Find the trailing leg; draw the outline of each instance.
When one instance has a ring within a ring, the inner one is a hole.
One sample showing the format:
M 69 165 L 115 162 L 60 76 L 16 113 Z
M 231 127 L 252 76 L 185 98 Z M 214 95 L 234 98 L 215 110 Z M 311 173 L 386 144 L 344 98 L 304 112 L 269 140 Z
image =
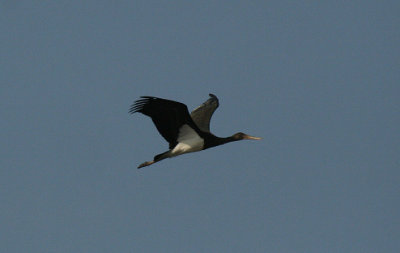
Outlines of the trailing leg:
M 154 157 L 153 161 L 147 161 L 139 165 L 138 168 L 139 169 L 143 167 L 145 167 L 153 164 L 154 163 L 155 163 L 164 159 L 170 157 L 170 151 L 166 151 L 166 152 L 159 154 Z

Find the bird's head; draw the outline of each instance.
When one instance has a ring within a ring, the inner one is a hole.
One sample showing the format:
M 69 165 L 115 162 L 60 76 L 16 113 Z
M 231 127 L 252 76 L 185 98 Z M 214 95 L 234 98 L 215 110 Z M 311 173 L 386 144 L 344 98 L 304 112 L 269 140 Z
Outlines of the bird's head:
M 235 141 L 244 140 L 259 140 L 262 138 L 258 137 L 251 136 L 241 132 L 239 132 L 235 134 L 230 137 Z

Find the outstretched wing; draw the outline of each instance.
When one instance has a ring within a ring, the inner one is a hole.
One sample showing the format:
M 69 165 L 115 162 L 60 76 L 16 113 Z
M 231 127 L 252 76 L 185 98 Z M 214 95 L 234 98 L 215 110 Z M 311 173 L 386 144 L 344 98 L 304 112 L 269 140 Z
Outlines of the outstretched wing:
M 163 99 L 155 97 L 147 96 L 142 96 L 141 99 L 137 100 L 130 108 L 129 112 L 132 113 L 139 112 L 150 117 L 155 125 L 159 132 L 169 144 L 169 147 L 172 148 L 177 144 L 177 140 L 180 128 L 185 124 L 194 125 L 194 124 L 190 116 L 186 105 L 182 103 L 170 100 Z
M 204 132 L 210 132 L 210 121 L 213 114 L 219 105 L 219 103 L 218 99 L 215 95 L 211 94 L 208 95 L 212 98 L 210 98 L 201 105 L 191 112 L 191 117 L 196 125 Z

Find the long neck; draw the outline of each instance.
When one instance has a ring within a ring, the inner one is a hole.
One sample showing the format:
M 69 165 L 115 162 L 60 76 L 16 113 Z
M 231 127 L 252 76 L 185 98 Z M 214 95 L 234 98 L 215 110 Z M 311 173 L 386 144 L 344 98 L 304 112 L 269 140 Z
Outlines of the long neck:
M 207 139 L 206 137 L 205 146 L 204 150 L 205 149 L 213 147 L 220 145 L 222 145 L 230 142 L 237 141 L 232 136 L 228 137 L 218 137 L 211 134 L 210 134 Z

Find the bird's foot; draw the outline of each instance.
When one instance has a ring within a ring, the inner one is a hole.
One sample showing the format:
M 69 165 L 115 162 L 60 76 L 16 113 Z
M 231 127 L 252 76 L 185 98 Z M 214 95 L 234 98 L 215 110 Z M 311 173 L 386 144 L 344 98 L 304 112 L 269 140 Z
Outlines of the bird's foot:
M 139 169 L 143 167 L 151 165 L 152 164 L 156 162 L 154 161 L 147 161 L 143 163 L 138 166 L 138 170 Z

